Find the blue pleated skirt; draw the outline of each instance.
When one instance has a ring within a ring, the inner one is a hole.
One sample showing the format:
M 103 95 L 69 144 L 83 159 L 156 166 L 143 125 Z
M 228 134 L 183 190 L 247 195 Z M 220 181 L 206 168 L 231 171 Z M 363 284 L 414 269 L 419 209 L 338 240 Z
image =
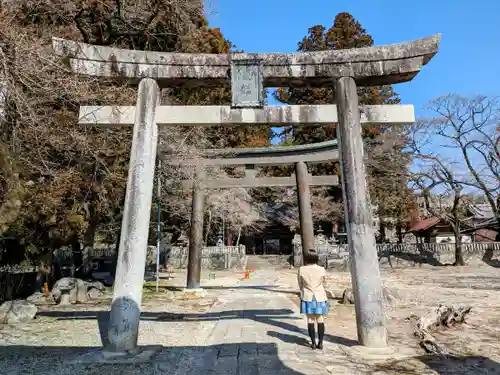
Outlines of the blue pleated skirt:
M 305 301 L 301 301 L 300 309 L 300 313 L 302 314 L 311 315 L 327 315 L 329 306 L 328 301 L 321 302 L 317 302 L 315 298 L 313 296 L 313 300 L 309 302 Z

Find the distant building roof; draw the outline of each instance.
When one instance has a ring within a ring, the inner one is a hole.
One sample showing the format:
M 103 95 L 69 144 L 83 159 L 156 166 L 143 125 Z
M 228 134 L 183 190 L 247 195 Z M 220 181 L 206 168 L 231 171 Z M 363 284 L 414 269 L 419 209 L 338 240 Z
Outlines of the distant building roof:
M 484 220 L 490 219 L 495 217 L 495 215 L 492 208 L 490 204 L 476 204 L 470 208 L 473 214 L 475 219 Z
M 500 229 L 497 218 L 493 217 L 489 219 L 476 224 L 470 228 L 464 230 L 464 232 L 471 232 L 475 230 L 482 229 L 488 229 L 496 231 L 499 231 Z
M 273 221 L 278 222 L 284 225 L 290 225 L 293 223 L 298 222 L 298 219 L 294 203 L 285 201 L 286 202 L 282 202 L 264 203 L 262 207 L 264 212 L 268 219 Z
M 429 229 L 438 224 L 441 220 L 440 218 L 434 217 L 432 218 L 425 219 L 413 225 L 408 231 L 409 232 L 414 232 L 425 231 Z

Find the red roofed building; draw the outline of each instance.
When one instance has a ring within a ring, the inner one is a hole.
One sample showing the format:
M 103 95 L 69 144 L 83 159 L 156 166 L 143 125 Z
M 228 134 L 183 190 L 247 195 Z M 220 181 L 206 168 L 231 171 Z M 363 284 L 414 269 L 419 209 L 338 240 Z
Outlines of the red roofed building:
M 426 219 L 422 220 L 412 225 L 408 231 L 408 233 L 415 235 L 417 242 L 430 243 L 455 243 L 455 238 L 453 229 L 446 221 L 436 217 Z M 462 243 L 467 243 L 472 242 L 472 236 L 468 234 L 462 234 Z
M 415 233 L 422 232 L 426 231 L 433 227 L 440 222 L 440 218 L 429 218 L 420 221 L 414 224 L 408 231 L 409 232 Z

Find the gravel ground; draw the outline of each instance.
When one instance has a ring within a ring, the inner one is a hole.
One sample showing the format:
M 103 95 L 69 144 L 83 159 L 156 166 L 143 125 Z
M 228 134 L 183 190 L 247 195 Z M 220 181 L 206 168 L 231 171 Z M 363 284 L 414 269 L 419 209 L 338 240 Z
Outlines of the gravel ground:
M 392 361 L 388 359 L 370 367 L 374 374 L 500 374 L 500 269 L 484 265 L 461 267 L 435 267 L 426 265 L 395 269 L 383 267 L 381 271 L 384 285 L 397 294 L 399 298 L 396 303 L 386 304 L 389 344 L 403 353 L 403 358 Z M 464 303 L 472 306 L 472 311 L 468 316 L 466 324 L 447 330 L 438 331 L 434 336 L 440 344 L 457 356 L 445 360 L 426 356 L 413 335 L 414 327 L 406 318 L 413 314 L 419 316 L 425 312 L 442 304 L 447 305 Z M 326 320 L 328 333 L 349 340 L 356 340 L 357 335 L 356 330 L 354 306 L 335 303 Z M 351 277 L 349 272 L 328 272 L 327 288 L 335 293 L 335 297 L 341 297 L 344 290 L 351 287 Z M 295 286 L 296 269 L 285 273 L 280 283 L 282 288 L 292 290 Z M 297 296 L 290 296 L 298 306 L 299 300 Z

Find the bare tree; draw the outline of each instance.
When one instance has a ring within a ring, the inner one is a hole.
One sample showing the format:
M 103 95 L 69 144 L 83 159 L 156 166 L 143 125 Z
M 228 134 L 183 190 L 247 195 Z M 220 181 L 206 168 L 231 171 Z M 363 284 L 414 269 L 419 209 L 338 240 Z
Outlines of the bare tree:
M 386 229 L 396 229 L 400 241 L 402 241 L 402 232 L 415 218 L 415 194 L 407 187 L 410 178 L 409 169 L 411 165 L 413 155 L 407 148 L 409 142 L 408 129 L 402 125 L 388 128 L 374 139 L 369 138 L 365 140 L 366 160 L 370 190 L 370 198 L 375 208 L 374 213 L 379 219 L 378 237 L 380 242 L 384 242 L 386 238 Z
M 455 181 L 470 191 L 483 194 L 496 217 L 497 222 L 500 227 L 500 97 L 477 96 L 469 98 L 454 94 L 436 98 L 430 102 L 428 109 L 437 116 L 425 122 L 430 131 L 429 136 L 433 136 L 433 143 L 441 148 L 442 152 L 451 154 L 446 158 L 454 165 L 454 175 Z
M 126 0 L 79 0 L 72 2 L 60 0 L 7 0 L 2 2 L 0 12 L 0 166 L 0 231 L 18 239 L 23 250 L 29 247 L 34 254 L 49 251 L 53 248 L 83 238 L 85 243 L 92 244 L 97 231 L 111 239 L 119 232 L 130 150 L 131 128 L 105 129 L 78 125 L 78 106 L 99 104 L 134 105 L 137 91 L 131 86 L 119 86 L 103 79 L 75 76 L 52 52 L 51 37 L 55 36 L 118 47 L 167 51 L 216 52 L 212 48 L 227 47 L 228 43 L 222 36 L 206 26 L 201 1 L 175 0 L 152 0 L 137 2 Z M 170 128 L 161 129 L 160 153 L 176 153 L 185 147 L 207 148 L 206 138 L 199 129 Z M 200 90 L 195 94 L 180 89 L 173 93 L 184 102 L 213 101 L 228 101 L 228 90 Z M 174 213 L 179 217 L 186 216 L 186 194 L 165 194 L 165 201 L 179 210 L 169 210 L 169 204 L 163 205 L 169 213 Z M 164 174 L 173 179 L 180 179 L 184 172 L 165 166 Z M 220 44 L 208 43 L 216 36 Z
M 469 198 L 462 194 L 462 186 L 454 180 L 451 170 L 446 167 L 433 165 L 428 173 L 416 173 L 414 183 L 415 189 L 420 193 L 424 200 L 426 210 L 434 217 L 438 218 L 447 224 L 452 228 L 455 241 L 455 261 L 454 265 L 459 266 L 465 265 L 462 249 L 462 236 L 461 232 L 462 228 L 461 224 L 465 216 L 466 199 Z
M 223 189 L 211 190 L 207 195 L 209 223 L 208 222 L 207 235 L 210 228 L 210 224 L 216 221 L 224 221 L 226 229 L 237 232 L 236 245 L 239 245 L 242 230 L 251 231 L 257 230 L 265 226 L 268 221 L 262 209 L 262 204 L 254 200 L 246 189 L 240 188 L 234 188 L 232 189 Z
M 451 226 L 454 232 L 456 265 L 464 265 L 461 247 L 462 238 L 461 233 L 463 220 L 472 203 L 470 194 L 479 191 L 484 194 L 494 211 L 498 216 L 498 206 L 496 200 L 500 186 L 498 163 L 498 135 L 496 127 L 498 123 L 498 112 L 495 108 L 496 103 L 485 98 L 467 99 L 454 95 L 434 99 L 428 107 L 439 117 L 422 120 L 410 128 L 411 149 L 415 164 L 412 176 L 412 184 L 416 191 L 423 197 L 426 209 L 431 215 L 439 218 Z

